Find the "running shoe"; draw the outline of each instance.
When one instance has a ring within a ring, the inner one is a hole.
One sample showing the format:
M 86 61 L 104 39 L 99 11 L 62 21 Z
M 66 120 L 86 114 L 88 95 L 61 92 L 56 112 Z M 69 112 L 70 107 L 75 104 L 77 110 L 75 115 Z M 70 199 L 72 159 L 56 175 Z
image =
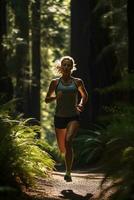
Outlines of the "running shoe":
M 67 173 L 64 177 L 64 180 L 67 182 L 72 182 L 72 180 L 71 175 L 67 175 Z

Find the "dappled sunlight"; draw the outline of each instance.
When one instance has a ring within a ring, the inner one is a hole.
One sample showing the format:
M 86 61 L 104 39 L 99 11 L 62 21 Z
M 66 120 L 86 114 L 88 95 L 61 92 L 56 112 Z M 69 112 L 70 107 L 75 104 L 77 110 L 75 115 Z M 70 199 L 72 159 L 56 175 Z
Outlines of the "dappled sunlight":
M 133 25 L 134 19 L 134 12 L 133 1 L 119 0 L 88 1 L 54 0 L 9 1 L 3 0 L 0 4 L 0 126 L 0 200 L 7 200 L 26 200 L 90 200 L 124 200 L 133 199 L 134 175 L 134 75 L 134 45 L 133 41 L 134 31 Z

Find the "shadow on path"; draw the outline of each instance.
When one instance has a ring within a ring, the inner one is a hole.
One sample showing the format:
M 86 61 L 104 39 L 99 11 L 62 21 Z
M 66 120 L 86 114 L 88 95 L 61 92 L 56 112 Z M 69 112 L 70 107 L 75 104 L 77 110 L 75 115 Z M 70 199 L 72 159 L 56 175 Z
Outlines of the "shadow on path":
M 83 196 L 75 193 L 71 190 L 62 190 L 61 193 L 63 196 L 60 196 L 61 198 L 69 200 L 90 200 L 93 195 L 91 193 L 87 193 L 86 196 Z

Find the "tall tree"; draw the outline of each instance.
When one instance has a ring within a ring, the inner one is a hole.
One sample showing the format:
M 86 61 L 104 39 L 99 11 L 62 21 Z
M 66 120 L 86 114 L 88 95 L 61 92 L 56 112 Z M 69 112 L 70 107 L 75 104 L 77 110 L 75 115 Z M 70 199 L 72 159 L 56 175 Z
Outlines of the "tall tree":
M 7 102 L 8 100 L 12 99 L 13 95 L 13 88 L 11 79 L 8 75 L 7 71 L 6 58 L 6 49 L 3 44 L 4 44 L 4 38 L 6 37 L 7 31 L 7 1 L 5 0 L 1 0 L 0 5 L 0 104 Z
M 134 10 L 133 5 L 131 0 L 127 0 L 127 10 L 128 26 L 128 69 L 129 73 L 130 73 L 134 72 L 134 54 L 133 56 L 134 52 Z
M 40 52 L 40 0 L 35 0 L 32 4 L 32 77 L 31 94 L 31 106 L 30 104 L 31 109 L 30 112 L 32 117 L 37 118 L 35 119 L 40 120 L 40 77 L 41 69 Z
M 90 7 L 89 0 L 85 0 L 83 3 L 81 0 L 72 0 L 71 3 L 71 54 L 74 59 L 75 59 L 77 70 L 74 74 L 79 77 L 82 78 L 85 84 L 87 90 L 90 91 L 90 82 L 89 63 L 89 19 L 90 11 L 89 13 Z M 82 114 L 82 118 L 81 125 L 85 127 L 86 125 L 87 127 L 89 123 L 89 119 L 91 118 L 89 111 L 90 110 L 91 110 L 89 103 L 88 105 L 87 103 L 85 111 Z
M 6 62 L 6 55 L 4 50 L 5 50 L 3 46 L 3 39 L 6 35 L 7 31 L 7 22 L 6 7 L 6 0 L 2 0 L 0 4 L 0 57 L 1 55 L 0 64 L 0 70 L 1 74 L 5 74 L 6 73 L 5 69 L 6 65 L 5 60 Z
M 127 1 L 127 14 L 128 30 L 128 73 L 130 74 L 134 73 L 134 54 L 133 56 L 134 52 L 134 9 L 132 3 L 132 1 L 128 0 Z M 134 90 L 132 89 L 129 93 L 129 99 L 128 97 L 130 104 L 131 102 L 133 106 L 134 102 Z
M 94 1 L 90 0 L 90 25 L 89 30 L 90 28 L 90 33 L 89 40 L 90 38 L 89 53 L 89 58 L 90 62 L 89 65 L 91 78 L 92 90 L 92 96 L 91 98 L 93 110 L 92 116 L 93 122 L 97 118 L 99 114 L 102 114 L 102 108 L 104 105 L 108 105 L 111 101 L 111 94 L 100 95 L 100 93 L 96 92 L 95 88 L 103 88 L 111 85 L 115 82 L 114 73 L 117 61 L 117 59 L 115 53 L 114 45 L 112 42 L 112 38 L 110 37 L 109 28 L 108 26 L 104 26 L 101 19 L 104 14 L 108 12 L 111 8 L 111 7 L 110 3 L 105 2 L 98 7 L 98 0 Z M 110 24 L 111 26 L 113 25 L 111 20 Z
M 16 95 L 19 99 L 20 98 L 18 107 L 18 111 L 22 112 L 27 117 L 30 115 L 29 110 L 29 103 L 30 105 L 29 96 L 30 77 L 29 62 L 29 14 L 28 10 L 29 2 L 28 0 L 22 0 L 24 1 L 19 0 L 15 1 L 12 0 L 12 6 L 14 10 L 15 16 L 15 21 L 17 30 L 18 28 L 18 32 L 17 39 L 18 41 L 16 49 L 16 56 L 17 76 L 16 91 Z
M 114 52 L 113 46 L 110 44 L 110 40 L 108 30 L 102 26 L 101 18 L 103 13 L 108 9 L 108 5 L 104 4 L 103 6 L 98 9 L 96 9 L 98 1 L 92 0 L 87 0 L 83 2 L 82 1 L 72 0 L 71 3 L 71 22 L 72 20 L 71 27 L 71 53 L 78 63 L 79 67 L 76 73 L 84 80 L 87 89 L 89 93 L 89 100 L 88 107 L 83 115 L 83 126 L 88 125 L 89 121 L 95 121 L 101 109 L 102 105 L 109 101 L 110 98 L 105 96 L 102 100 L 102 97 L 93 89 L 98 88 L 102 88 L 109 85 L 113 83 L 113 76 L 112 76 L 115 66 L 116 62 L 116 58 Z

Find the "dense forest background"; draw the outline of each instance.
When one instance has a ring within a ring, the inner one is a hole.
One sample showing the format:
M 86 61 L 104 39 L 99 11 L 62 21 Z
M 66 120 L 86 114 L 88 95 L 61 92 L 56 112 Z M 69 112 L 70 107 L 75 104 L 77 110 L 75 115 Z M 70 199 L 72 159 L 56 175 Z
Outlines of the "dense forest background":
M 77 150 L 76 160 L 81 163 L 89 165 L 97 161 L 104 162 L 106 176 L 122 178 L 119 190 L 120 192 L 127 187 L 129 192 L 124 191 L 126 196 L 131 195 L 134 184 L 132 179 L 134 146 L 132 141 L 134 140 L 133 133 L 134 127 L 133 118 L 134 110 L 133 106 L 134 92 L 134 58 L 133 54 L 134 50 L 134 28 L 133 24 L 134 12 L 132 1 L 128 0 L 87 0 L 83 1 L 79 0 L 43 0 L 1 0 L 0 3 L 0 120 L 1 132 L 0 141 L 1 143 L 0 152 L 5 152 L 1 157 L 2 169 L 6 166 L 8 172 L 7 180 L 2 179 L 4 183 L 12 177 L 11 172 L 15 170 L 14 174 L 20 172 L 19 177 L 23 177 L 22 180 L 27 183 L 29 180 L 28 171 L 21 167 L 21 162 L 14 164 L 10 161 L 9 163 L 4 160 L 5 156 L 8 152 L 5 143 L 8 137 L 11 139 L 9 145 L 14 146 L 16 141 L 22 142 L 25 150 L 29 133 L 33 144 L 40 149 L 33 149 L 34 155 L 40 150 L 40 165 L 42 165 L 43 156 L 41 152 L 45 150 L 48 162 L 46 168 L 52 169 L 54 164 L 47 152 L 55 159 L 60 159 L 55 149 L 55 138 L 53 128 L 53 118 L 55 103 L 45 105 L 44 99 L 51 79 L 55 77 L 53 69 L 56 60 L 65 55 L 69 55 L 73 57 L 76 63 L 77 71 L 72 75 L 82 78 L 89 94 L 89 99 L 82 115 L 81 127 L 75 146 Z M 28 169 L 31 174 L 32 170 L 31 165 L 36 157 L 28 161 L 30 164 Z M 27 154 L 21 151 L 23 159 L 27 155 L 29 158 L 29 149 L 27 149 Z M 108 158 L 112 154 L 117 155 L 109 161 Z M 12 153 L 10 157 L 21 156 L 18 154 Z M 38 138 L 43 138 L 43 140 L 35 140 Z M 18 134 L 22 141 L 18 140 Z M 39 170 L 32 172 L 33 175 Z M 118 193 L 117 198 L 119 200 L 120 196 Z M 8 166 L 16 166 L 16 168 L 10 167 Z M 84 150 L 80 151 L 83 146 Z M 16 136 L 16 140 L 12 139 Z
M 43 124 L 50 129 L 49 122 L 53 114 L 53 109 L 54 105 L 50 106 L 45 105 L 44 98 L 49 83 L 52 77 L 54 77 L 53 68 L 55 60 L 64 55 L 70 55 L 74 57 L 77 65 L 77 70 L 74 75 L 78 76 L 84 80 L 87 89 L 89 93 L 89 101 L 83 115 L 82 127 L 88 127 L 90 122 L 96 121 L 98 115 L 102 114 L 102 107 L 112 102 L 110 94 L 101 95 L 96 89 L 104 88 L 112 85 L 121 80 L 122 76 L 126 76 L 128 70 L 128 29 L 127 14 L 127 1 L 121 1 L 117 2 L 113 1 L 108 2 L 104 1 L 94 1 L 82 3 L 78 1 L 61 1 L 59 0 L 54 2 L 50 1 L 30 1 L 1 1 L 1 59 L 1 79 L 3 87 L 1 102 L 4 102 L 9 99 L 14 98 L 18 98 L 16 110 L 21 113 L 23 113 L 25 117 L 32 117 L 42 121 Z M 129 26 L 131 26 L 131 18 L 130 22 Z M 129 58 L 129 61 L 133 58 Z

